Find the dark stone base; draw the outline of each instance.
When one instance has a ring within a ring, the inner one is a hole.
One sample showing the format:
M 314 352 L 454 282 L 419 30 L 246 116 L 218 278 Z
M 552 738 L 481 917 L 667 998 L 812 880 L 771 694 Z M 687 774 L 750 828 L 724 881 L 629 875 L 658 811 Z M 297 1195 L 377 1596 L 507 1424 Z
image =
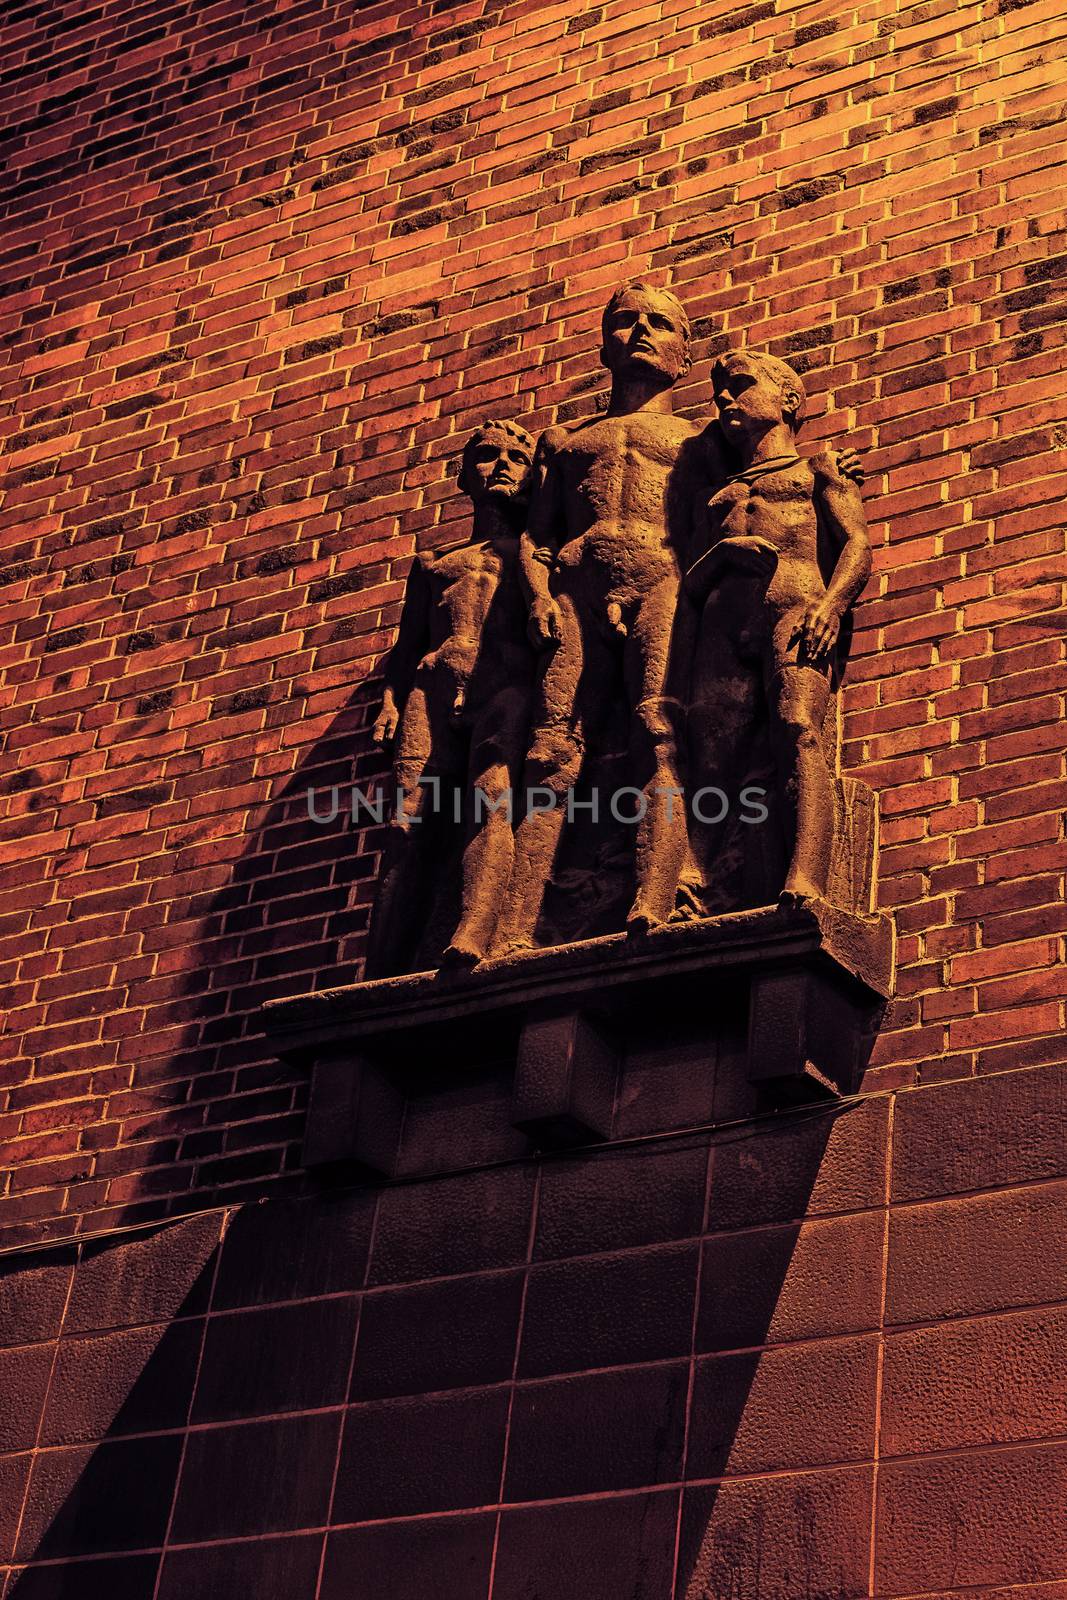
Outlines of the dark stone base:
M 309 1167 L 344 1162 L 385 1177 L 396 1175 L 409 1084 L 416 1079 L 446 1089 L 458 1067 L 494 1066 L 511 1077 L 510 1124 L 540 1148 L 610 1139 L 619 1078 L 630 1038 L 663 1029 L 690 1060 L 720 1048 L 727 1032 L 735 1042 L 733 1071 L 756 1092 L 751 1109 L 768 1109 L 856 1091 L 893 974 L 893 932 L 886 916 L 862 917 L 819 903 L 791 912 L 767 907 L 670 927 L 636 938 L 614 935 L 483 963 L 473 970 L 442 970 L 368 982 L 271 1003 L 263 1009 L 263 1026 L 279 1056 L 311 1065 L 312 1085 L 304 1155 Z

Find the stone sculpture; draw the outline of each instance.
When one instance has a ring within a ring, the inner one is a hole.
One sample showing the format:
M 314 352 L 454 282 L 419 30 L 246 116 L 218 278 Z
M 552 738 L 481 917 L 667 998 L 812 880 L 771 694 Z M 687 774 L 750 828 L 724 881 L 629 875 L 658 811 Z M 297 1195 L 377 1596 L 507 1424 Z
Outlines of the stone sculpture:
M 627 897 L 612 925 L 634 933 L 781 898 L 786 906 L 826 895 L 842 804 L 834 750 L 823 742 L 840 660 L 837 635 L 871 568 L 854 454 L 822 452 L 806 463 L 794 444 L 804 385 L 791 368 L 771 357 L 732 350 L 713 369 L 717 417 L 705 426 L 673 414 L 672 388 L 691 366 L 689 317 L 673 293 L 634 282 L 615 291 L 603 313 L 601 359 L 612 379 L 607 408 L 593 417 L 548 428 L 536 446 L 516 423 L 488 422 L 467 443 L 458 482 L 474 504 L 471 538 L 461 546 L 420 554 L 412 569 L 374 736 L 393 747 L 397 797 L 371 930 L 368 976 L 479 962 L 560 941 L 545 917 L 546 898 L 559 890 L 561 847 L 580 807 L 607 807 L 609 795 L 576 798 L 589 771 L 613 758 L 632 806 Z M 691 798 L 710 790 L 734 798 L 746 783 L 768 798 L 763 832 L 693 813 Z M 461 882 L 450 898 L 441 823 L 462 818 Z M 595 880 L 602 867 L 590 857 L 572 877 Z
M 392 748 L 397 802 L 386 845 L 368 952 L 368 975 L 408 970 L 419 949 L 431 951 L 436 899 L 447 898 L 444 833 L 457 816 L 464 832 L 458 923 L 444 949 L 442 960 L 473 964 L 486 953 L 514 852 L 510 802 L 525 753 L 535 666 L 518 568 L 520 532 L 526 513 L 534 445 L 529 433 L 513 422 L 492 421 L 475 431 L 465 446 L 458 483 L 472 501 L 473 519 L 468 542 L 418 554 L 409 576 L 397 640 L 386 662 L 383 704 L 373 731 L 376 742 Z
M 824 732 L 840 662 L 838 644 L 844 619 L 871 573 L 871 556 L 859 487 L 828 450 L 803 460 L 794 443 L 805 388 L 791 367 L 770 356 L 734 350 L 720 358 L 713 371 L 717 413 L 729 460 L 725 481 L 711 497 L 686 579 L 687 598 L 698 607 L 697 641 L 689 690 L 689 752 L 693 787 L 723 788 L 759 768 L 754 756 L 762 735 L 770 745 L 773 782 L 769 824 L 783 833 L 788 863 L 780 898 L 785 907 L 827 895 L 835 824 L 835 751 L 824 748 Z M 703 885 L 715 885 L 715 842 L 727 834 L 695 821 L 692 840 L 703 842 Z
M 680 755 L 689 646 L 676 632 L 689 613 L 677 609 L 682 551 L 698 475 L 697 425 L 672 414 L 672 386 L 690 367 L 688 316 L 671 293 L 634 283 L 613 295 L 603 315 L 601 360 L 611 375 L 611 394 L 605 414 L 547 430 L 538 447 L 529 525 L 523 540 L 523 572 L 531 594 L 530 623 L 538 644 L 552 651 L 542 681 L 524 782 L 526 789 L 545 787 L 555 799 L 550 807 L 526 810 L 518 822 L 514 869 L 499 927 L 497 949 L 502 952 L 533 944 L 542 903 L 584 757 L 603 735 L 611 716 L 612 696 L 622 690 L 628 714 L 629 786 L 639 791 L 635 846 L 636 892 L 626 922 L 635 931 L 664 923 L 671 914 L 686 841 Z

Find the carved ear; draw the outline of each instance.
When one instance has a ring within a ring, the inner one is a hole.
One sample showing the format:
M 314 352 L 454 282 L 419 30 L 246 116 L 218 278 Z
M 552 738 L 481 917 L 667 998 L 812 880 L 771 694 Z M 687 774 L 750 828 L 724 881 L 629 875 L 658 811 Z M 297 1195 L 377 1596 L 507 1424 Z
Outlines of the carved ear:
M 802 402 L 802 396 L 798 390 L 790 386 L 786 386 L 783 390 L 783 400 L 786 411 L 791 415 L 794 427 L 799 421 Z

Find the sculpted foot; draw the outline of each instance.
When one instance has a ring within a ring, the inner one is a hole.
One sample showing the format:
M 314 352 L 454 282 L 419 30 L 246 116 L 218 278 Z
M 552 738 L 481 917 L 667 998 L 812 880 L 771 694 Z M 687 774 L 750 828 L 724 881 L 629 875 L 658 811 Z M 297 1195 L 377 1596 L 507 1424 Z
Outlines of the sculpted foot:
M 794 910 L 801 909 L 822 897 L 818 887 L 803 875 L 794 873 L 790 875 L 779 897 L 778 904 L 779 908 L 785 910 Z
M 708 914 L 704 906 L 700 891 L 696 885 L 687 883 L 683 880 L 678 889 L 674 908 L 670 914 L 669 921 L 673 923 L 689 922 L 704 919 Z
M 498 942 L 494 944 L 490 952 L 491 959 L 500 959 L 525 953 L 535 948 L 532 938 L 524 935 L 510 935 L 503 938 Z
M 626 923 L 626 930 L 629 936 L 639 936 L 647 934 L 664 925 L 663 920 L 650 912 L 639 907 L 635 907 L 628 915 Z
M 485 952 L 472 941 L 468 941 L 458 934 L 440 956 L 440 967 L 454 969 L 474 966 L 484 958 Z

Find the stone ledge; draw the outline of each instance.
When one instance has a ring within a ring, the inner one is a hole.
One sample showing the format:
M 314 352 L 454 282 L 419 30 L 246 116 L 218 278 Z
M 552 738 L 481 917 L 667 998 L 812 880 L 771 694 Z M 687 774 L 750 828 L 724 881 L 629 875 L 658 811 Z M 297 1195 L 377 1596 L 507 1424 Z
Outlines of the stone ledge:
M 303 1158 L 309 1167 L 343 1163 L 379 1177 L 398 1175 L 409 1098 L 429 1079 L 439 1094 L 482 1063 L 503 1063 L 511 1081 L 510 1126 L 534 1146 L 549 1147 L 610 1139 L 619 1089 L 635 1034 L 660 1027 L 709 1058 L 728 1052 L 731 1071 L 754 1107 L 783 1106 L 855 1091 L 893 973 L 893 926 L 886 916 L 860 917 L 820 903 L 789 911 L 766 907 L 669 927 L 633 939 L 621 934 L 490 960 L 473 969 L 418 973 L 322 991 L 269 1003 L 261 1014 L 263 1028 L 278 1056 L 309 1065 L 313 1076 Z M 463 1165 L 459 1151 L 436 1158 L 429 1171 Z
M 585 1009 L 599 1010 L 616 991 L 669 979 L 694 979 L 729 968 L 751 972 L 805 959 L 848 976 L 883 999 L 891 993 L 893 970 L 893 931 L 887 915 L 861 917 L 819 902 L 798 910 L 763 907 L 666 927 L 634 939 L 622 933 L 481 962 L 475 969 L 445 969 L 376 980 L 269 1002 L 262 1010 L 263 1029 L 281 1056 L 303 1060 L 319 1046 L 398 1033 L 573 998 Z

